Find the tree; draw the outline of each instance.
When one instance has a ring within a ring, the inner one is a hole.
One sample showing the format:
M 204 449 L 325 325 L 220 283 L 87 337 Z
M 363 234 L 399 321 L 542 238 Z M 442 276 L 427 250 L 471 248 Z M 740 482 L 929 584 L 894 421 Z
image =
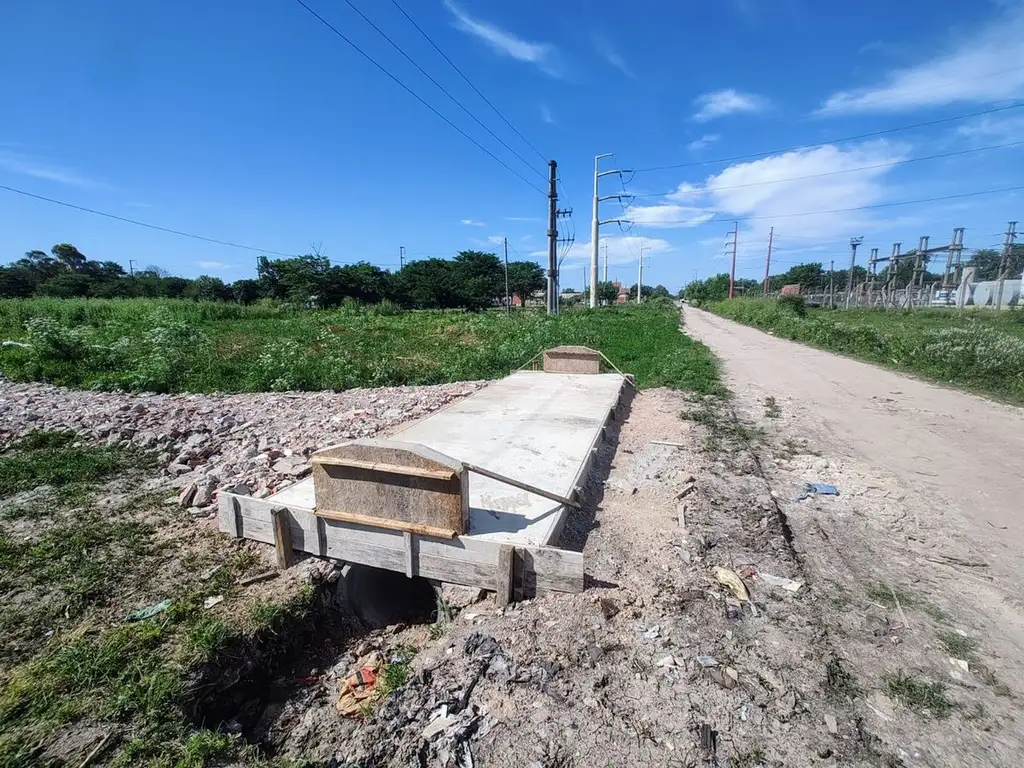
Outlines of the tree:
M 671 295 L 667 288 L 663 285 L 659 284 L 654 287 L 652 291 L 651 295 L 657 297 L 662 297 L 671 298 Z
M 326 257 L 308 254 L 297 258 L 270 260 L 261 255 L 257 262 L 257 274 L 262 286 L 263 295 L 293 302 L 304 305 L 313 302 L 319 302 L 321 292 L 326 286 L 325 276 L 330 268 L 330 262 Z
M 29 269 L 15 265 L 8 267 L 0 267 L 0 297 L 7 298 L 26 298 L 32 296 L 38 283 L 38 277 Z
M 599 304 L 614 304 L 618 298 L 619 292 L 619 288 L 611 281 L 599 281 L 596 293 Z
M 231 294 L 237 302 L 244 305 L 248 305 L 253 303 L 259 299 L 261 295 L 260 291 L 261 285 L 259 281 L 254 279 L 239 279 L 232 283 L 230 287 Z
M 530 261 L 518 261 L 508 263 L 508 282 L 510 294 L 518 294 L 524 305 L 527 299 L 536 291 L 543 289 L 546 285 L 546 280 L 543 270 L 537 263 Z
M 458 305 L 470 310 L 476 311 L 492 305 L 504 294 L 504 270 L 501 262 L 495 254 L 469 250 L 460 252 L 455 256 L 454 263 L 456 282 L 453 288 L 458 297 Z
M 453 308 L 459 306 L 459 297 L 454 289 L 456 281 L 456 268 L 453 262 L 437 258 L 433 258 L 408 263 L 399 274 L 398 279 L 402 292 L 411 306 L 418 308 Z
M 203 301 L 223 301 L 231 298 L 231 292 L 220 278 L 203 275 L 193 280 L 183 293 L 183 297 Z
M 79 271 L 85 266 L 87 259 L 75 246 L 67 243 L 62 243 L 52 246 L 51 251 L 52 255 L 69 271 Z
M 728 273 L 721 273 L 703 280 L 696 280 L 688 284 L 684 289 L 684 297 L 691 303 L 697 306 L 702 306 L 706 303 L 728 299 L 730 277 Z
M 63 273 L 49 279 L 40 284 L 37 289 L 37 293 L 44 296 L 50 296 L 58 298 L 72 298 L 88 296 L 92 282 L 88 276 L 74 273 Z
M 969 263 L 977 268 L 976 279 L 980 281 L 998 280 L 1000 268 L 1002 260 L 1002 250 L 990 249 L 981 249 L 974 254 Z M 1007 276 L 1011 279 L 1019 278 L 1024 270 L 1024 245 L 1017 245 L 1012 248 L 1007 265 Z

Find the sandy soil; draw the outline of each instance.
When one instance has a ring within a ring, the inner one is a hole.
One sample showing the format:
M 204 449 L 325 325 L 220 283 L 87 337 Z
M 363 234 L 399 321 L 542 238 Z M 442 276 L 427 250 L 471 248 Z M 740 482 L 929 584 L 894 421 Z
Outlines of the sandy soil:
M 689 307 L 684 317 L 689 334 L 708 345 L 722 360 L 739 416 L 765 427 L 768 441 L 758 449 L 767 479 L 794 534 L 793 543 L 810 584 L 821 595 L 828 595 L 836 609 L 823 614 L 824 628 L 841 654 L 853 664 L 864 695 L 858 699 L 859 717 L 907 765 L 1017 765 L 1024 739 L 1017 711 L 1022 685 L 1024 546 L 1024 412 L 784 340 Z M 925 680 L 944 683 L 957 707 L 945 721 L 914 714 L 884 694 L 884 676 L 900 669 Z M 978 647 L 966 670 L 951 659 L 941 640 L 945 632 L 967 638 Z M 841 496 L 796 500 L 805 482 L 835 483 Z M 897 607 L 877 596 L 882 583 L 904 598 Z M 782 413 L 767 419 L 764 399 L 774 397 Z

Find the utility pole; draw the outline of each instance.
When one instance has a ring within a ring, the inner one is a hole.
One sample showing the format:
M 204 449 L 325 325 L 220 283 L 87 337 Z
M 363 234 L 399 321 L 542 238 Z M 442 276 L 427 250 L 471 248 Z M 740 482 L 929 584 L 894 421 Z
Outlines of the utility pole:
M 590 281 L 592 287 L 588 305 L 592 308 L 597 308 L 597 293 L 596 288 L 599 278 L 598 266 L 599 262 L 598 254 L 599 248 L 599 231 L 602 224 L 625 221 L 622 219 L 612 219 L 601 221 L 599 217 L 599 205 L 601 201 L 611 199 L 621 199 L 628 196 L 621 194 L 615 194 L 602 197 L 599 194 L 599 181 L 601 177 L 609 175 L 621 175 L 622 169 L 600 171 L 599 164 L 601 159 L 613 156 L 613 152 L 594 156 L 594 185 L 592 219 L 591 244 Z
M 848 288 L 846 300 L 846 308 L 849 310 L 854 291 L 854 279 L 856 259 L 856 252 L 858 247 L 863 241 L 864 237 L 854 237 L 850 239 L 851 251 L 851 261 L 848 279 Z
M 504 256 L 505 280 L 506 315 L 510 317 L 511 311 L 511 305 L 509 289 L 508 258 L 508 247 L 507 236 L 504 239 Z
M 959 268 L 963 241 L 964 228 L 954 228 L 951 242 L 947 249 L 947 258 L 941 288 L 945 291 L 950 290 L 951 276 L 954 281 Z
M 605 239 L 604 246 L 604 260 L 603 281 L 606 282 L 608 281 L 608 271 L 609 267 L 608 254 L 608 243 Z
M 400 272 L 404 267 L 405 246 L 400 246 Z
M 555 160 L 549 160 L 548 226 L 548 258 L 547 281 L 547 314 L 557 314 L 557 281 L 556 277 L 557 267 L 557 241 L 558 237 L 557 224 L 557 164 Z
M 728 298 L 732 299 L 734 296 L 735 272 L 737 252 L 738 234 L 738 220 L 734 224 L 734 230 L 730 234 L 732 237 L 731 246 L 732 244 L 732 255 Z
M 763 290 L 763 295 L 767 297 L 769 290 L 769 280 L 773 234 L 773 225 L 769 231 L 769 238 L 766 261 Z
M 834 281 L 834 260 L 830 260 L 829 281 L 829 307 L 833 309 L 835 308 Z
M 649 249 L 642 240 L 641 240 L 638 264 L 638 278 L 636 304 L 642 304 L 643 271 L 644 250 Z
M 1016 221 L 1010 221 L 1006 232 L 1003 250 L 1000 265 L 997 290 L 996 295 L 996 310 L 1001 309 L 1004 289 L 1004 285 L 1009 265 L 1009 260 L 1013 250 L 1014 243 L 1016 236 Z
M 130 275 L 133 279 L 134 277 L 134 266 L 135 260 L 129 259 L 129 265 Z

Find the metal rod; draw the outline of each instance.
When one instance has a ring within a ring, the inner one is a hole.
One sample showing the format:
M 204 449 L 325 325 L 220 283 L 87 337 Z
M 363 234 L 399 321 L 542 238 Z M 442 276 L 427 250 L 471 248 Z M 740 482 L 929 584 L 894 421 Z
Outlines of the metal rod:
M 568 498 L 515 479 L 469 463 L 464 463 L 465 469 L 477 474 L 493 479 L 506 484 L 576 509 L 580 509 L 580 504 Z

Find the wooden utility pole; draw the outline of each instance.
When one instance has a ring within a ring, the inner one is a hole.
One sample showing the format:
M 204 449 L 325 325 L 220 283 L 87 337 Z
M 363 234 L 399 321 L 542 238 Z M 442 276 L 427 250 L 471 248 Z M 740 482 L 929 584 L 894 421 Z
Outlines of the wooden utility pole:
M 773 237 L 773 225 L 769 231 L 769 238 L 767 252 L 765 271 L 763 289 L 763 295 L 767 297 L 769 290 L 770 268 Z
M 738 220 L 734 224 L 734 230 L 730 233 L 732 237 L 732 254 L 730 276 L 729 289 L 728 298 L 732 299 L 734 296 L 735 273 L 737 253 L 738 233 Z

